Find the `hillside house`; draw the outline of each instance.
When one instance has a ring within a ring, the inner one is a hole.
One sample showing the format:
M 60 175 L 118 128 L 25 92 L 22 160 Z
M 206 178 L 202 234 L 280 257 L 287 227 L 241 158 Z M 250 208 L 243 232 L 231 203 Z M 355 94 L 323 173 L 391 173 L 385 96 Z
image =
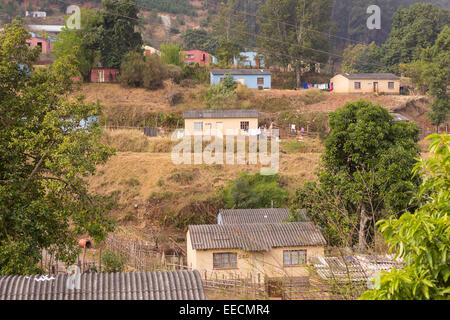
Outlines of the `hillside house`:
M 32 48 L 36 47 L 40 47 L 41 51 L 41 54 L 48 54 L 51 52 L 53 45 L 51 40 L 47 40 L 36 36 L 32 36 L 32 38 L 26 40 L 27 44 Z
M 91 82 L 96 83 L 113 83 L 118 82 L 118 78 L 117 78 L 119 70 L 114 68 L 108 68 L 99 67 L 91 69 Z
M 217 224 L 227 225 L 230 224 L 243 224 L 266 223 L 280 223 L 285 221 L 290 218 L 290 213 L 288 209 L 280 208 L 263 208 L 261 209 L 223 209 L 219 210 L 217 218 Z
M 39 18 L 46 18 L 46 12 L 44 11 L 26 11 L 25 14 L 26 17 Z
M 217 59 L 212 55 L 205 51 L 199 50 L 188 50 L 183 52 L 183 61 L 186 63 L 184 64 L 193 65 L 197 63 L 200 65 L 198 66 L 203 66 L 217 63 Z
M 234 56 L 233 64 L 236 66 L 245 67 L 264 68 L 264 55 L 258 53 L 253 51 L 248 51 L 250 52 L 240 52 L 239 56 L 235 57 Z
M 142 272 L 124 273 L 81 273 L 79 280 L 73 280 L 74 289 L 68 288 L 70 274 L 19 276 L 0 276 L 0 300 L 121 300 L 205 300 L 205 297 L 202 280 L 198 271 L 177 270 L 177 271 Z
M 225 79 L 226 75 L 231 74 L 235 81 L 252 89 L 271 89 L 271 74 L 270 70 L 266 69 L 212 69 L 210 73 L 210 81 L 211 85 L 217 85 Z
M 142 48 L 143 49 L 145 54 L 158 54 L 156 55 L 161 56 L 161 54 L 160 50 L 157 49 L 147 45 L 143 45 Z
M 252 135 L 257 134 L 258 126 L 258 119 L 259 115 L 258 110 L 192 110 L 188 111 L 184 111 L 185 129 L 185 135 L 200 135 L 213 136 L 226 134 L 242 136 L 240 135 Z
M 326 242 L 319 229 L 313 224 L 309 222 L 283 222 L 281 223 L 263 223 L 232 225 L 189 225 L 187 235 L 187 263 L 189 268 L 198 270 L 203 275 L 204 273 L 215 276 L 221 279 L 235 278 L 250 279 L 259 283 L 277 281 L 281 278 L 295 278 L 308 276 L 308 264 L 311 257 L 324 257 L 324 247 Z
M 373 93 L 396 94 L 400 94 L 400 77 L 397 76 L 391 73 L 357 73 L 353 74 L 344 73 L 334 76 L 330 81 L 333 92 L 340 93 L 347 93 L 364 94 Z

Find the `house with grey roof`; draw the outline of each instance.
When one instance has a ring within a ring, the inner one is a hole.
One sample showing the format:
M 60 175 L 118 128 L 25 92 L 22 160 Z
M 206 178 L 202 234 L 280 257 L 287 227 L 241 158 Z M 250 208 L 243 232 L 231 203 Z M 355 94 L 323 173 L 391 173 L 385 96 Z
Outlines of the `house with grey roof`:
M 213 274 L 220 278 L 251 278 L 258 282 L 263 282 L 268 279 L 284 277 L 294 278 L 307 276 L 309 262 L 312 257 L 324 257 L 324 248 L 326 242 L 320 230 L 312 222 L 275 222 L 273 223 L 252 223 L 201 225 L 189 225 L 187 233 L 187 259 L 188 267 L 198 270 L 202 274 Z
M 231 75 L 235 81 L 249 88 L 254 89 L 271 89 L 271 71 L 268 69 L 212 69 L 210 72 L 210 81 L 211 85 L 217 85 L 224 81 L 227 75 Z
M 262 208 L 260 209 L 220 209 L 218 213 L 217 220 L 218 224 L 243 224 L 266 223 L 277 223 L 284 222 L 290 218 L 290 213 L 288 209 L 282 208 Z
M 258 110 L 190 110 L 184 111 L 185 129 L 186 135 L 198 135 L 213 136 L 226 134 L 235 135 L 256 135 L 258 132 L 258 121 L 259 115 Z
M 342 73 L 334 76 L 330 81 L 331 91 L 337 93 L 343 93 L 366 94 L 371 93 L 396 94 L 400 94 L 400 77 L 397 76 L 391 73 L 356 73 L 352 74 L 346 73 Z
M 0 276 L 0 300 L 205 300 L 204 290 L 202 280 L 198 271 L 177 270 L 177 271 L 123 273 L 95 273 L 46 275 L 20 276 Z

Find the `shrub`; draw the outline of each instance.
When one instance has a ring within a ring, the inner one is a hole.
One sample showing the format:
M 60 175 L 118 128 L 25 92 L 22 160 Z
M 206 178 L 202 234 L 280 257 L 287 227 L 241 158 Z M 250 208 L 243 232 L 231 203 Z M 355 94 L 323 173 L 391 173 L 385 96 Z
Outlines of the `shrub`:
M 155 54 L 151 54 L 153 55 L 146 56 L 146 64 L 145 69 L 143 75 L 143 87 L 151 90 L 161 88 L 163 85 L 163 80 L 167 78 L 167 70 L 165 66 L 161 62 L 160 58 Z
M 167 99 L 168 101 L 170 106 L 173 106 L 179 103 L 183 100 L 183 96 L 182 93 L 175 88 L 171 88 L 167 94 Z
M 121 86 L 141 87 L 143 83 L 143 73 L 146 68 L 146 64 L 144 59 L 142 55 L 136 52 L 129 52 L 124 58 L 124 60 L 121 65 L 119 79 Z
M 234 79 L 231 75 L 227 75 L 224 80 L 218 85 L 211 86 L 206 93 L 205 98 L 205 102 L 210 108 L 215 109 L 220 109 L 235 104 L 237 99 L 236 88 L 237 88 L 237 84 Z
M 127 261 L 127 259 L 126 255 L 122 253 L 118 255 L 112 252 L 108 251 L 107 251 L 103 253 L 102 258 L 102 262 L 104 266 L 104 271 L 107 273 L 123 272 L 125 268 L 125 265 Z
M 170 64 L 166 66 L 167 73 L 167 77 L 170 79 L 171 79 L 176 83 L 180 83 L 181 80 L 183 76 L 183 70 L 180 66 Z

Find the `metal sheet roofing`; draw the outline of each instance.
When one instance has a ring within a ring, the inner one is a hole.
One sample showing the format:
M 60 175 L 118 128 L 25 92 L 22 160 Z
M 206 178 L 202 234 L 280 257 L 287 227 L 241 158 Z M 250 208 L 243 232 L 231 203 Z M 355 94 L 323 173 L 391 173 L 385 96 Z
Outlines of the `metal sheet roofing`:
M 268 69 L 212 69 L 211 72 L 214 75 L 223 75 L 227 74 L 238 75 L 270 75 L 271 71 Z
M 349 282 L 366 281 L 381 271 L 388 271 L 395 267 L 396 268 L 403 268 L 403 262 L 395 260 L 393 255 L 353 255 L 355 256 L 332 257 L 313 257 L 313 264 L 318 274 L 322 279 Z
M 81 276 L 79 289 L 68 289 L 68 274 L 64 274 L 49 276 L 6 276 L 0 277 L 0 300 L 205 300 L 204 291 L 201 278 L 198 271 L 177 270 L 179 271 L 125 273 L 86 273 Z
M 391 112 L 390 115 L 394 117 L 393 118 L 392 121 L 395 122 L 409 122 L 410 120 L 406 117 L 398 113 Z
M 184 119 L 192 118 L 190 119 L 213 118 L 258 118 L 259 116 L 258 110 L 190 110 L 188 111 L 184 111 Z
M 397 80 L 401 78 L 391 73 L 357 73 L 351 74 L 345 73 L 341 73 L 341 75 L 349 79 L 365 79 L 369 80 L 373 79 L 378 80 Z
M 281 223 L 253 224 L 227 225 L 192 225 L 188 226 L 192 247 L 197 250 L 218 249 L 241 249 L 247 251 L 268 251 L 275 247 L 315 246 L 324 246 L 326 242 L 319 229 L 309 222 L 283 222 Z
M 218 211 L 221 217 L 221 224 L 240 224 L 263 223 L 278 223 L 284 221 L 290 217 L 290 213 L 288 209 L 280 208 L 264 208 L 260 209 L 222 209 Z

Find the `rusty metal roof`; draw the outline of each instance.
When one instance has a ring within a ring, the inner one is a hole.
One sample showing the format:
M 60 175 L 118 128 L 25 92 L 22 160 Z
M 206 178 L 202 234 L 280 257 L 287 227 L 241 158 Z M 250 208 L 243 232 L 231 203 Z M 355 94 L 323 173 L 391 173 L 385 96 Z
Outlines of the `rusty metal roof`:
M 323 279 L 328 280 L 332 280 L 340 282 L 350 282 L 367 281 L 379 272 L 382 271 L 388 271 L 395 267 L 396 268 L 401 268 L 404 266 L 401 260 L 395 260 L 393 255 L 347 255 L 349 256 L 335 257 L 315 257 L 311 259 L 318 275 Z
M 189 230 L 190 238 L 193 249 L 199 250 L 216 249 L 241 249 L 247 251 L 268 251 L 275 247 L 315 246 L 324 246 L 326 242 L 319 229 L 310 222 L 284 222 L 280 223 L 254 224 L 224 225 L 189 225 Z
M 223 209 L 219 210 L 219 214 L 221 218 L 221 224 L 241 224 L 264 223 L 278 223 L 284 221 L 290 217 L 290 213 L 288 209 L 280 208 L 263 208 L 259 209 Z
M 0 277 L 0 300 L 205 300 L 204 291 L 201 278 L 198 271 L 177 270 L 177 271 L 122 273 L 89 273 L 81 274 L 80 289 L 68 289 L 68 274 L 27 276 L 6 276 Z
M 258 118 L 259 116 L 258 110 L 241 110 L 192 110 L 184 111 L 184 118 L 187 119 L 192 118 L 190 119 L 213 118 Z

